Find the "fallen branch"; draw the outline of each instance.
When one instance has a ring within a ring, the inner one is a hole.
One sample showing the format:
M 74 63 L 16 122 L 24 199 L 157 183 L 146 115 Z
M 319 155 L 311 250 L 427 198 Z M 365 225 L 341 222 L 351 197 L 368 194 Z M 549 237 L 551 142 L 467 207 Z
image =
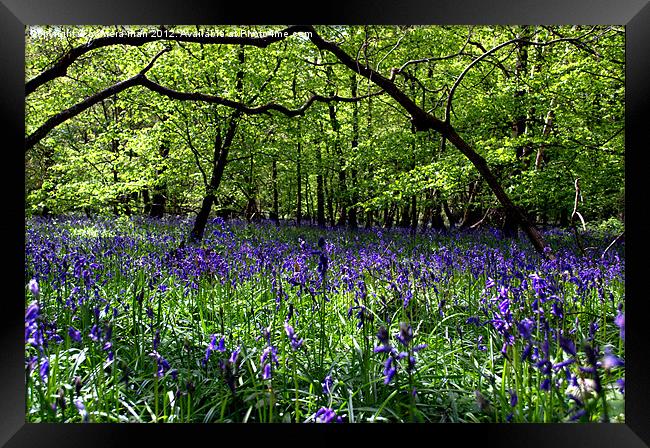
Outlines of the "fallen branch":
M 625 232 L 624 230 L 623 232 L 614 239 L 608 246 L 604 251 L 601 256 L 601 259 L 605 259 L 604 258 L 606 254 L 609 250 L 612 247 L 624 236 Z

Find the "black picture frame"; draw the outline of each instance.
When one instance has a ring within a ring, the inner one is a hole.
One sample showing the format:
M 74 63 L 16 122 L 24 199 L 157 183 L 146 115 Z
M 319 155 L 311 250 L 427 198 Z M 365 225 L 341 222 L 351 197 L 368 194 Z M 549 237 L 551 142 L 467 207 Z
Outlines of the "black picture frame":
M 254 435 L 258 443 L 283 444 L 341 443 L 354 436 L 362 437 L 361 443 L 412 443 L 528 447 L 641 447 L 650 445 L 650 370 L 649 353 L 645 331 L 648 298 L 643 292 L 647 222 L 643 214 L 647 185 L 644 170 L 644 152 L 650 152 L 646 127 L 650 105 L 650 4 L 645 0 L 549 0 L 545 1 L 411 0 L 403 2 L 370 0 L 292 4 L 269 2 L 254 6 L 238 2 L 174 0 L 147 2 L 140 0 L 1 0 L 0 7 L 0 76 L 2 128 L 0 143 L 4 171 L 0 179 L 4 218 L 0 223 L 4 244 L 3 286 L 0 333 L 0 443 L 8 447 L 37 446 L 129 446 L 144 442 L 150 445 L 248 443 Z M 43 24 L 288 24 L 307 23 L 324 24 L 626 24 L 626 259 L 626 315 L 627 319 L 626 360 L 626 424 L 545 424 L 341 425 L 228 425 L 25 424 L 23 318 L 24 274 L 24 198 L 16 190 L 24 186 L 24 26 Z

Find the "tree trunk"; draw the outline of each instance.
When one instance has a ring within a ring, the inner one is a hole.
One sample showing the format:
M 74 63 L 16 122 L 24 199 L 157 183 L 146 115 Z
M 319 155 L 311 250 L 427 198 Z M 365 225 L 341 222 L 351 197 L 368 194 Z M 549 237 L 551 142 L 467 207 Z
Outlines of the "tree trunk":
M 153 189 L 153 194 L 150 212 L 150 217 L 155 218 L 162 218 L 165 212 L 167 196 L 167 190 L 166 183 L 160 179 L 165 170 L 164 165 L 162 167 L 157 169 L 156 172 L 157 179 Z M 159 155 L 161 156 L 163 163 L 168 158 L 170 149 L 168 143 L 164 142 L 159 149 Z
M 416 195 L 413 195 L 411 199 L 411 213 L 410 211 L 411 219 L 411 224 L 410 226 L 413 233 L 417 230 L 418 220 L 417 200 Z
M 197 244 L 202 240 L 209 215 L 213 204 L 215 200 L 215 195 L 220 185 L 227 162 L 228 153 L 236 132 L 238 122 L 242 112 L 236 109 L 231 115 L 225 137 L 226 138 L 222 139 L 220 129 L 216 128 L 214 148 L 212 163 L 213 169 L 210 181 L 206 189 L 206 193 L 202 202 L 201 207 L 189 236 L 190 243 Z M 236 90 L 240 96 L 243 89 L 243 80 L 244 74 L 243 70 L 244 58 L 244 47 L 240 45 L 239 56 L 240 69 L 237 73 L 236 78 Z
M 302 215 L 302 184 L 301 161 L 301 145 L 298 141 L 297 148 L 296 175 L 297 183 L 297 195 L 296 218 L 296 223 L 299 227 L 301 225 Z
M 449 205 L 447 200 L 443 200 L 443 209 L 449 223 L 449 228 L 452 229 L 456 227 L 457 221 L 456 217 L 455 216 L 450 209 Z
M 325 216 L 324 193 L 324 184 L 322 172 L 322 158 L 321 147 L 318 143 L 316 155 L 317 155 L 318 172 L 316 180 L 317 180 L 317 223 L 319 227 L 325 227 Z
M 272 164 L 272 176 L 273 198 L 273 202 L 272 209 L 271 218 L 278 226 L 279 222 L 279 209 L 278 196 L 277 173 L 277 163 L 276 159 L 273 159 Z
M 349 208 L 348 215 L 348 224 L 350 228 L 355 229 L 358 227 L 357 216 L 357 210 L 355 205 L 358 201 L 356 190 L 357 175 L 357 171 L 354 166 L 351 170 L 351 187 Z M 351 145 L 353 153 L 358 151 L 359 135 L 359 121 L 358 117 L 359 109 L 358 101 L 353 103 L 352 124 L 352 138 Z M 356 74 L 351 74 L 351 97 L 357 97 L 357 83 Z

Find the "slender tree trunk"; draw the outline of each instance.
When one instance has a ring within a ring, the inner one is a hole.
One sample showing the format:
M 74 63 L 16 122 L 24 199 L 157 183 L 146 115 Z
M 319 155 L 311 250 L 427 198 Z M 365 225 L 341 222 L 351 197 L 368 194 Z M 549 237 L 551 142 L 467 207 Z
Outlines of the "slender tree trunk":
M 143 213 L 146 215 L 150 215 L 152 206 L 151 199 L 149 194 L 149 190 L 145 187 L 142 191 L 142 197 L 144 206 L 143 209 Z
M 276 159 L 273 159 L 272 164 L 272 178 L 273 198 L 273 202 L 272 209 L 271 218 L 278 226 L 279 222 L 279 212 L 277 176 L 277 163 Z
M 350 228 L 355 229 L 358 227 L 357 216 L 357 210 L 355 205 L 358 201 L 356 186 L 357 180 L 357 170 L 354 166 L 351 170 L 351 185 L 350 200 L 348 216 L 348 224 Z M 353 103 L 352 124 L 352 138 L 351 145 L 353 154 L 358 151 L 359 137 L 359 120 L 358 116 L 359 112 L 359 106 L 358 102 Z M 354 72 L 351 76 L 351 97 L 357 97 L 357 78 Z
M 155 218 L 160 218 L 164 215 L 166 206 L 167 196 L 167 188 L 166 183 L 161 177 L 165 170 L 164 165 L 162 167 L 156 170 L 156 182 L 153 188 L 153 194 L 150 212 L 150 217 Z M 167 142 L 164 142 L 159 149 L 159 154 L 164 164 L 168 157 L 170 149 Z
M 297 183 L 297 195 L 296 218 L 296 222 L 299 227 L 301 225 L 302 215 L 302 184 L 301 161 L 301 145 L 298 141 L 297 148 L 296 175 Z
M 322 155 L 320 142 L 317 146 L 316 157 L 317 155 L 318 172 L 316 180 L 317 182 L 317 224 L 321 227 L 325 227 L 325 217 L 324 194 L 324 185 L 322 171 Z
M 326 203 L 327 207 L 328 219 L 331 227 L 335 226 L 335 217 L 333 203 L 333 183 L 331 179 L 327 180 L 326 178 L 325 189 L 327 196 Z
M 525 134 L 527 130 L 526 121 L 526 114 L 524 108 L 526 92 L 524 79 L 527 75 L 528 56 L 527 45 L 521 41 L 516 44 L 517 58 L 515 70 L 515 77 L 518 87 L 514 94 L 515 106 L 518 111 L 512 125 L 512 137 L 516 138 Z M 518 223 L 517 215 L 511 211 L 505 210 L 505 215 L 502 228 L 503 232 L 506 237 L 517 237 Z M 516 156 L 522 166 L 527 166 L 527 156 L 530 149 L 528 145 L 521 145 L 516 148 Z M 517 37 L 527 37 L 528 32 L 528 28 L 524 26 Z M 513 173 L 514 176 L 521 175 L 521 170 L 517 167 Z
M 304 179 L 305 189 L 305 196 L 307 216 L 309 220 L 310 225 L 313 224 L 313 203 L 309 180 L 309 174 L 305 173 Z
M 450 229 L 456 228 L 455 227 L 457 223 L 457 220 L 451 209 L 450 209 L 448 200 L 444 200 L 442 206 L 443 204 L 443 209 L 448 220 Z
M 365 215 L 365 228 L 367 229 L 371 228 L 374 224 L 374 213 L 372 210 L 368 210 Z

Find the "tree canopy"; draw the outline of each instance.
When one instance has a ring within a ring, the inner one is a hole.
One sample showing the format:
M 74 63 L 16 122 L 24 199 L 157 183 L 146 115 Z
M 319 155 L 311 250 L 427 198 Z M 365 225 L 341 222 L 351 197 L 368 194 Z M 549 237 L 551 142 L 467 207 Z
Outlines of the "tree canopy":
M 26 27 L 26 209 L 28 214 L 83 212 L 90 214 L 209 214 L 253 220 L 266 218 L 355 227 L 359 225 L 403 226 L 408 228 L 492 225 L 507 229 L 518 225 L 528 232 L 538 225 L 571 225 L 578 215 L 589 223 L 624 217 L 624 27 L 613 26 L 354 26 L 282 27 L 180 26 L 159 27 Z

